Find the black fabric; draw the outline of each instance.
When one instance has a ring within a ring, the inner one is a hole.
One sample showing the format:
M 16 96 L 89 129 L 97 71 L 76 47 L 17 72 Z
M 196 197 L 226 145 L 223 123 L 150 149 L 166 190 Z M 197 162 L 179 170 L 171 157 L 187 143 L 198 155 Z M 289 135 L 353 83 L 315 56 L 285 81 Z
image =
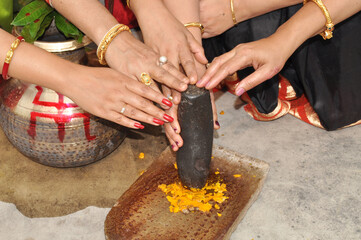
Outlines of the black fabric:
M 334 130 L 355 122 L 361 119 L 361 11 L 335 27 L 333 39 L 324 41 L 321 36 L 315 36 L 304 43 L 290 58 L 280 73 L 290 81 L 298 96 L 304 93 L 319 117 L 321 123 L 326 130 Z M 264 38 L 275 32 L 277 28 L 295 13 L 303 5 L 297 5 L 269 13 L 241 23 L 219 36 L 209 39 L 205 39 L 203 43 L 209 62 L 215 57 L 230 50 L 239 44 Z M 271 113 L 277 105 L 278 89 L 278 78 L 274 77 L 247 92 L 260 113 Z M 237 72 L 241 80 L 254 70 L 249 68 Z

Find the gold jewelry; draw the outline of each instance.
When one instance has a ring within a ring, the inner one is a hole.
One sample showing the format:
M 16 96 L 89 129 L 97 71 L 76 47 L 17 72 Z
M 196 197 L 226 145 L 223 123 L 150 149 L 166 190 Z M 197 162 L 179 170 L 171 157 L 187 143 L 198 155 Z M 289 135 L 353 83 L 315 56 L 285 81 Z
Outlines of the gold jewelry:
M 322 0 L 304 0 L 303 4 L 305 4 L 310 1 L 314 2 L 321 10 L 325 16 L 326 20 L 326 25 L 325 23 L 326 28 L 327 29 L 320 33 L 324 40 L 331 39 L 333 36 L 334 24 L 331 19 L 329 12 L 325 5 L 323 4 Z
M 237 22 L 234 9 L 234 0 L 230 0 L 230 4 L 232 16 L 232 18 L 234 25 L 237 25 Z
M 198 27 L 201 31 L 202 35 L 204 32 L 204 27 L 201 23 L 197 22 L 192 22 L 184 24 L 185 27 Z
M 141 76 L 140 78 L 141 82 L 148 86 L 152 84 L 152 80 L 149 74 L 144 72 L 140 74 L 142 75 Z
M 130 31 L 129 27 L 123 24 L 117 24 L 108 31 L 103 38 L 98 46 L 97 51 L 97 56 L 99 60 L 100 64 L 105 65 L 107 64 L 105 58 L 105 56 L 107 49 L 114 38 L 119 34 L 124 31 Z
M 127 2 L 127 6 L 130 10 L 130 0 L 125 1 Z
M 173 97 L 170 95 L 169 94 L 167 98 L 169 101 L 173 101 Z

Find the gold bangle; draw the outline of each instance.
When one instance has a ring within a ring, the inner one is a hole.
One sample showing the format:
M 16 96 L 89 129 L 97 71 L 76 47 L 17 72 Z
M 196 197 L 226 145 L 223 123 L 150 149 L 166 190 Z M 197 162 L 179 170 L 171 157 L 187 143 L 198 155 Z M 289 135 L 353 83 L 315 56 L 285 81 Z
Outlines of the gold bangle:
M 105 65 L 107 64 L 105 60 L 105 56 L 107 49 L 109 45 L 115 37 L 119 34 L 124 31 L 130 31 L 129 27 L 123 24 L 117 24 L 108 31 L 103 38 L 98 46 L 97 51 L 97 56 L 99 60 L 100 64 Z
M 130 6 L 130 0 L 127 0 L 126 3 L 127 3 L 127 7 L 130 9 L 131 9 Z
M 324 40 L 331 39 L 333 36 L 334 24 L 331 19 L 329 12 L 326 7 L 321 0 L 304 0 L 303 4 L 305 4 L 310 1 L 314 2 L 322 11 L 326 19 L 326 25 L 325 23 L 326 28 L 327 29 L 320 33 Z
M 234 0 L 230 0 L 230 4 L 232 16 L 232 18 L 234 25 L 237 25 L 237 22 L 234 9 Z
M 184 24 L 185 27 L 198 27 L 201 31 L 202 35 L 204 32 L 204 27 L 201 23 L 197 22 L 192 22 Z

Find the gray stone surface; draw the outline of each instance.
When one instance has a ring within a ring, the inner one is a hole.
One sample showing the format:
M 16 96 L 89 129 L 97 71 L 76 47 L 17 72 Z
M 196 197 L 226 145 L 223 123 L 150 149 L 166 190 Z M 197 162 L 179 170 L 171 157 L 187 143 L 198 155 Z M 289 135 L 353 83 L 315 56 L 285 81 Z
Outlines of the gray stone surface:
M 291 116 L 286 116 L 273 122 L 258 122 L 249 117 L 240 106 L 235 96 L 225 93 L 217 98 L 218 113 L 222 110 L 226 113 L 218 116 L 221 128 L 218 132 L 214 143 L 239 152 L 265 161 L 270 164 L 270 171 L 260 196 L 250 209 L 232 236 L 231 240 L 286 239 L 326 239 L 330 240 L 337 239 L 357 240 L 361 238 L 361 126 L 330 132 L 325 131 L 309 125 Z M 0 203 L 0 239 L 23 240 L 40 240 L 44 239 L 61 240 L 85 239 L 90 240 L 104 239 L 103 228 L 102 224 L 109 209 L 90 207 L 76 213 L 61 217 L 51 218 L 27 218 L 20 214 L 12 204 Z

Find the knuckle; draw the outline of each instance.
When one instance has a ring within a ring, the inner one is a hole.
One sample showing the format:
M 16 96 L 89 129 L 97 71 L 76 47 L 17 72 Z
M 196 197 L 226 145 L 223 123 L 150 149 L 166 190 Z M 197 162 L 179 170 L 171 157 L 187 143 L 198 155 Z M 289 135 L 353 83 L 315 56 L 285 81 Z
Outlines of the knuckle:
M 130 118 L 134 118 L 136 115 L 136 111 L 133 107 L 129 112 L 128 114 Z

